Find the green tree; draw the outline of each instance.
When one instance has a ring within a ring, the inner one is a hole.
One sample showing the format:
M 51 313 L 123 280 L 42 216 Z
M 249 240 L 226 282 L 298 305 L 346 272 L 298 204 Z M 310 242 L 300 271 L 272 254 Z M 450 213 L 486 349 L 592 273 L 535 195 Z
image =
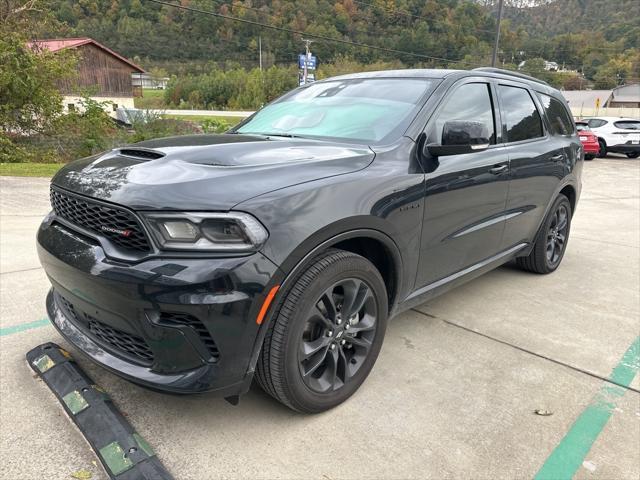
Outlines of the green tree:
M 29 44 L 27 34 L 37 32 L 47 18 L 42 16 L 41 5 L 35 1 L 6 1 L 0 8 L 0 83 L 0 157 L 1 161 L 16 161 L 27 157 L 25 149 L 16 144 L 15 137 L 19 135 L 51 132 L 56 119 L 62 111 L 62 98 L 57 88 L 57 82 L 72 75 L 75 58 L 69 54 L 56 55 Z

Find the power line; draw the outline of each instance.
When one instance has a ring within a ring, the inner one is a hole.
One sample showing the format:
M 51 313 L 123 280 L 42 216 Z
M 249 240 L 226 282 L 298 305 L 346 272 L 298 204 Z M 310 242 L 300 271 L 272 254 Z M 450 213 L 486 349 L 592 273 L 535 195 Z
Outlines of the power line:
M 161 0 L 145 0 L 154 3 L 197 13 L 203 14 L 260 27 L 298 35 L 302 35 L 326 41 L 356 46 L 386 52 L 414 56 L 414 57 L 450 63 L 456 63 L 474 66 L 482 66 L 482 64 L 467 62 L 464 61 L 432 56 L 378 46 L 316 34 L 301 31 L 245 19 L 204 10 L 193 7 L 172 3 Z

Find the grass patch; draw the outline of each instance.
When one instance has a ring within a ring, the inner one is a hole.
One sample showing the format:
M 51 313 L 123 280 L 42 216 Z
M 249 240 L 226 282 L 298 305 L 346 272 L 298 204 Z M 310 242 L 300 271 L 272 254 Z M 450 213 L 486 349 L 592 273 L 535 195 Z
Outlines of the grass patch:
M 51 177 L 65 164 L 57 163 L 0 163 L 0 176 L 10 176 L 33 177 Z
M 142 109 L 163 109 L 167 108 L 165 104 L 164 99 L 165 90 L 145 89 L 144 88 L 142 97 L 134 97 L 134 107 Z
M 182 115 L 164 114 L 163 117 L 195 122 L 195 123 L 199 123 L 204 120 L 211 119 L 217 119 L 226 121 L 230 126 L 234 126 L 245 118 L 239 117 L 220 116 L 210 115 Z

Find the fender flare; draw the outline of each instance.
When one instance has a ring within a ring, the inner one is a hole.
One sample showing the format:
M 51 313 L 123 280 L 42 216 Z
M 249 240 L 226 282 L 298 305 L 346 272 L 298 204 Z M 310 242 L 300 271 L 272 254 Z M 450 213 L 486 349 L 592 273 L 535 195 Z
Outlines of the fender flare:
M 283 262 L 281 269 L 280 286 L 276 295 L 275 302 L 271 304 L 261 324 L 253 346 L 246 375 L 252 377 L 266 334 L 282 304 L 288 290 L 311 262 L 317 254 L 342 241 L 354 238 L 365 237 L 380 241 L 385 246 L 392 257 L 397 294 L 405 287 L 402 282 L 402 258 L 399 249 L 390 236 L 380 230 L 369 228 L 357 228 L 333 235 L 314 245 L 311 249 L 305 249 L 306 253 L 300 257 L 297 252 L 312 239 L 316 238 L 319 232 L 311 236 Z M 390 305 L 390 314 L 398 302 L 399 295 L 395 294 L 394 305 Z M 279 283 L 277 279 L 267 286 L 266 291 Z M 287 264 L 291 267 L 286 268 Z
M 562 190 L 568 186 L 572 187 L 576 194 L 576 203 L 578 199 L 579 190 L 576 186 L 575 182 L 573 178 L 572 178 L 560 183 L 556 188 L 553 195 L 548 203 L 545 208 L 544 214 L 537 228 L 530 244 L 520 252 L 519 252 L 517 256 L 528 256 L 531 252 L 534 245 L 534 241 L 537 237 L 546 219 L 553 204 L 558 196 Z M 575 207 L 572 211 L 572 217 L 575 212 Z

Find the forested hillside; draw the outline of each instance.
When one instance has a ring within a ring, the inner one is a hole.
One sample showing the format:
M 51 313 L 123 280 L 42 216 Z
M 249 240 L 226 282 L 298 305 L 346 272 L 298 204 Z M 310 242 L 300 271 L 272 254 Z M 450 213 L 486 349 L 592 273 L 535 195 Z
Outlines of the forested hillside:
M 350 57 L 366 64 L 378 60 L 399 61 L 408 66 L 417 65 L 442 66 L 457 62 L 457 66 L 485 65 L 490 57 L 495 25 L 495 0 L 299 0 L 181 0 L 181 5 L 305 33 L 382 47 L 408 53 L 389 52 L 319 39 L 311 46 L 322 63 L 331 63 L 338 57 Z M 149 0 L 50 0 L 52 10 L 60 23 L 43 34 L 54 36 L 89 35 L 130 57 L 139 59 L 147 65 L 163 65 L 171 72 L 190 70 L 195 73 L 204 62 L 235 62 L 248 68 L 256 65 L 259 36 L 262 42 L 264 65 L 292 64 L 303 47 L 300 35 L 227 20 L 205 14 L 154 3 Z M 516 64 L 523 60 L 541 57 L 578 70 L 585 68 L 586 77 L 593 78 L 599 68 L 616 55 L 638 46 L 639 18 L 636 0 L 609 1 L 605 0 L 507 0 L 500 55 L 501 64 Z
M 409 0 L 400 2 L 374 0 L 370 2 L 351 0 L 254 1 L 192 0 L 181 4 L 191 7 L 321 36 L 347 40 L 415 53 L 416 55 L 390 53 L 326 41 L 317 41 L 312 48 L 323 62 L 330 62 L 338 55 L 353 56 L 365 63 L 379 59 L 398 59 L 407 64 L 429 61 L 431 57 L 461 59 L 466 55 L 478 57 L 488 54 L 495 21 L 488 10 L 473 2 L 450 0 Z M 155 60 L 201 60 L 255 62 L 258 45 L 258 36 L 262 37 L 264 60 L 268 63 L 294 62 L 302 46 L 299 35 L 267 29 L 161 5 L 145 0 L 114 1 L 108 0 L 86 1 L 58 0 L 51 2 L 57 18 L 68 27 L 50 34 L 90 35 L 126 55 Z
M 640 39 L 640 3 L 636 0 L 532 0 L 525 2 L 521 0 L 508 0 L 505 10 L 505 18 L 511 19 L 513 26 L 521 26 L 527 29 L 531 35 L 558 35 L 567 33 L 601 34 L 607 41 L 620 42 L 625 48 L 637 47 Z M 527 3 L 534 6 L 528 8 L 522 6 Z

